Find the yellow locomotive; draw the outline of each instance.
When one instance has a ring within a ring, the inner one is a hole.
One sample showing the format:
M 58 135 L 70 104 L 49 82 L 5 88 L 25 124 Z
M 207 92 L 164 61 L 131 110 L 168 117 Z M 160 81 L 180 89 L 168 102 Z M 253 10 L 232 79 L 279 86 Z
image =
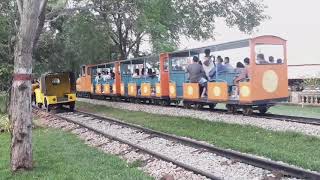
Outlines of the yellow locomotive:
M 42 108 L 43 104 L 46 108 L 48 112 L 49 111 L 54 107 L 61 107 L 64 105 L 68 105 L 70 108 L 70 110 L 74 110 L 75 106 L 76 96 L 76 83 L 74 73 L 70 72 L 62 72 L 60 73 L 48 73 L 41 76 L 39 84 L 39 87 L 34 90 L 35 101 L 36 105 L 40 108 Z

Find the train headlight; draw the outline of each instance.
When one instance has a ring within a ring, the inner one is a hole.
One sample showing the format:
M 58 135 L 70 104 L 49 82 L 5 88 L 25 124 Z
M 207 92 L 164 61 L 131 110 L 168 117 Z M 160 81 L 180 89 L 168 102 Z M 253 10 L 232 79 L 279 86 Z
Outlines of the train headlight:
M 53 98 L 52 101 L 56 102 L 56 98 Z

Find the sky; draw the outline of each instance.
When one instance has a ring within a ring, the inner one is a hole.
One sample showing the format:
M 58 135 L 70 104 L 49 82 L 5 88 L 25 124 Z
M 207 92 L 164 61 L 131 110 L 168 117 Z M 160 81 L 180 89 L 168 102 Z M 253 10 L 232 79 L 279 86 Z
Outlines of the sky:
M 287 40 L 288 50 L 288 64 L 320 64 L 320 9 L 319 11 L 320 4 L 320 0 L 306 0 L 302 1 L 294 0 L 264 0 L 264 4 L 268 6 L 265 13 L 271 17 L 271 19 L 265 21 L 257 28 L 257 32 L 250 35 L 245 34 L 234 28 L 227 27 L 223 21 L 218 21 L 216 25 L 216 33 L 215 40 L 197 41 L 189 39 L 182 39 L 180 49 L 199 47 L 215 44 L 219 42 L 225 42 L 244 39 L 261 35 L 275 35 L 283 38 Z

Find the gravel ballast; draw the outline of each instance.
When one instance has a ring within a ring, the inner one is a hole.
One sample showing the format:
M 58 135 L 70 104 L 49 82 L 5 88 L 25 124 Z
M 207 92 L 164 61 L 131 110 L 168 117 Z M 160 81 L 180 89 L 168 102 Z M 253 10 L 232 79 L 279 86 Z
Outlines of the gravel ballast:
M 172 107 L 164 107 L 152 105 L 137 104 L 121 102 L 115 102 L 99 100 L 82 98 L 78 98 L 77 100 L 83 102 L 110 107 L 126 110 L 135 111 L 140 111 L 155 114 L 165 115 L 172 116 L 178 116 L 196 118 L 209 121 L 218 122 L 223 122 L 231 124 L 250 125 L 270 130 L 283 132 L 288 131 L 300 133 L 307 135 L 315 136 L 320 137 L 320 126 L 290 122 L 269 119 L 263 118 L 250 117 L 241 115 L 232 115 L 214 112 L 206 111 L 202 111 Z
M 70 132 L 77 135 L 82 139 L 90 146 L 97 148 L 102 151 L 106 153 L 116 155 L 125 160 L 129 163 L 133 163 L 139 162 L 137 166 L 139 166 L 138 168 L 147 173 L 156 179 L 164 179 L 168 180 L 179 179 L 186 180 L 190 179 L 199 180 L 203 180 L 207 179 L 206 177 L 199 175 L 193 173 L 175 165 L 171 163 L 155 158 L 136 149 L 132 148 L 126 144 L 121 143 L 117 141 L 112 140 L 80 126 L 72 123 L 67 122 L 61 119 L 53 117 L 44 112 L 40 111 L 33 111 L 39 118 L 41 126 L 43 126 L 60 129 Z
M 149 150 L 160 154 L 185 164 L 215 175 L 224 179 L 264 179 L 275 178 L 273 172 L 236 161 L 214 154 L 210 152 L 181 144 L 177 142 L 154 136 L 150 134 L 104 121 L 89 117 L 85 117 L 80 114 L 68 113 L 64 113 L 59 115 L 74 121 L 76 121 L 115 137 L 122 139 Z

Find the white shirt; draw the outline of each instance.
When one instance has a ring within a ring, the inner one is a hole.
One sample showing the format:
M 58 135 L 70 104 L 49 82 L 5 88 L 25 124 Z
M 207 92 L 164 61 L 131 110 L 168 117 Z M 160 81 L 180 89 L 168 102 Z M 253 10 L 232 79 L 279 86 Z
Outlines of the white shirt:
M 210 61 L 209 66 L 207 66 L 203 63 L 203 65 L 202 65 L 204 70 L 207 77 L 209 78 L 209 73 L 214 67 L 214 65 L 211 58 L 210 56 L 209 63 Z M 205 59 L 203 62 L 205 62 L 204 61 L 208 59 Z M 206 57 L 205 58 L 209 58 L 207 57 Z

